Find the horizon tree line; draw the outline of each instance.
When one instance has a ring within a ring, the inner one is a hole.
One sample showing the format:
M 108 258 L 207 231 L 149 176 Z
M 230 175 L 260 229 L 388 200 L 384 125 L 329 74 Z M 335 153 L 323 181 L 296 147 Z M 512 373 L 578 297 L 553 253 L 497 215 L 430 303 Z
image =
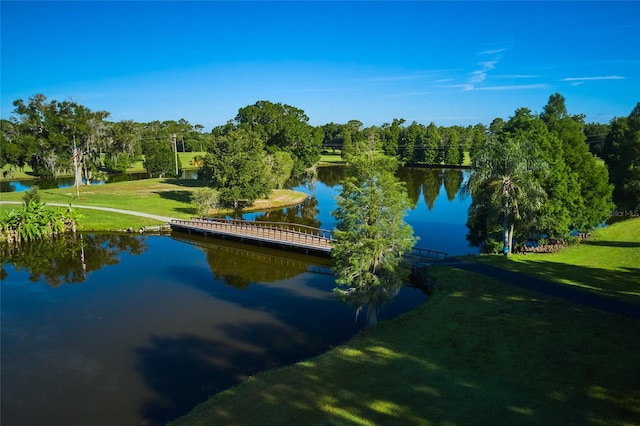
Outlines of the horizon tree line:
M 37 177 L 52 177 L 72 171 L 72 154 L 74 142 L 78 148 L 78 162 L 83 180 L 89 182 L 107 172 L 125 172 L 134 162 L 144 160 L 148 173 L 165 177 L 175 173 L 174 151 L 206 153 L 201 160 L 219 151 L 226 137 L 238 140 L 236 132 L 261 143 L 268 172 L 277 176 L 300 175 L 319 160 L 321 152 L 338 151 L 344 156 L 359 142 L 375 141 L 386 155 L 396 158 L 400 165 L 440 164 L 461 165 L 467 152 L 472 161 L 491 139 L 534 138 L 554 171 L 555 181 L 547 176 L 544 186 L 550 201 L 544 203 L 546 228 L 574 226 L 579 230 L 591 225 L 610 207 L 610 198 L 600 188 L 602 181 L 615 185 L 612 194 L 617 209 L 635 211 L 640 210 L 640 143 L 638 133 L 640 126 L 640 102 L 627 117 L 615 117 L 609 124 L 585 123 L 583 115 L 568 115 L 561 94 L 553 94 L 543 113 L 536 116 L 526 108 L 520 108 L 507 121 L 497 117 L 489 126 L 479 123 L 473 126 L 437 126 L 432 122 L 427 125 L 395 118 L 390 122 L 364 128 L 362 122 L 353 119 L 343 124 L 330 123 L 313 127 L 303 110 L 285 104 L 260 101 L 240 109 L 233 119 L 206 132 L 201 124 L 192 125 L 186 119 L 139 123 L 128 120 L 116 122 L 108 121 L 110 112 L 92 110 L 73 101 L 49 101 L 45 95 L 36 94 L 26 102 L 20 99 L 14 101 L 14 115 L 8 120 L 2 119 L 0 163 L 5 177 L 13 170 L 29 165 Z M 283 179 L 268 179 L 267 187 L 283 186 Z M 606 168 L 597 167 L 594 155 L 604 161 Z M 562 205 L 576 212 L 570 220 Z M 566 186 L 575 199 L 560 193 Z M 209 171 L 222 166 L 209 164 Z M 548 134 L 542 134 L 541 120 Z

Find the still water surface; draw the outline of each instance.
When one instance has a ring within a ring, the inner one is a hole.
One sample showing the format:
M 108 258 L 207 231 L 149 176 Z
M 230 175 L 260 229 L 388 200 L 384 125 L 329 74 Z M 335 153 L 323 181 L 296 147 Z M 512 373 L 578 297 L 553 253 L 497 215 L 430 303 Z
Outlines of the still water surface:
M 4 251 L 1 289 L 2 425 L 124 425 L 161 424 L 188 411 L 193 405 L 259 371 L 305 359 L 352 338 L 364 325 L 365 319 L 333 297 L 334 277 L 327 273 L 328 259 L 176 233 L 170 237 L 92 234 L 29 245 L 18 251 Z M 421 239 L 419 246 L 460 254 L 474 251 L 464 241 L 466 211 L 469 201 L 456 198 L 456 182 L 466 178 L 465 172 L 450 173 L 447 190 L 444 170 L 405 170 L 403 178 L 407 182 L 414 206 L 407 219 Z M 246 215 L 259 221 L 284 218 L 330 229 L 341 168 L 326 168 L 312 185 L 297 186 L 312 194 L 305 204 L 287 209 Z M 394 317 L 427 300 L 420 290 L 406 287 L 381 311 L 380 320 Z

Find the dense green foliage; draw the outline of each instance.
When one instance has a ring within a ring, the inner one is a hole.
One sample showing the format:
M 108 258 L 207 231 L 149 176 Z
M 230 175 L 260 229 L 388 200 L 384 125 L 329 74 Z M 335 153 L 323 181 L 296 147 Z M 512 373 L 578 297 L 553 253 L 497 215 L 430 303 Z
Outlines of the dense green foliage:
M 514 139 L 494 137 L 476 153 L 472 165 L 474 172 L 466 187 L 473 196 L 473 202 L 469 210 L 469 228 L 479 231 L 479 235 L 473 235 L 473 241 L 483 243 L 502 230 L 503 251 L 506 256 L 512 251 L 512 243 L 515 231 L 519 233 L 530 232 L 535 227 L 539 212 L 546 197 L 541 185 L 535 178 L 535 174 L 546 169 L 546 164 L 542 161 L 539 149 L 529 139 Z M 529 236 L 525 234 L 525 239 Z
M 219 202 L 219 195 L 218 191 L 212 188 L 207 187 L 197 189 L 192 193 L 191 197 L 192 203 L 196 206 L 196 210 L 199 216 L 207 216 L 211 210 L 217 207 Z
M 515 246 L 521 246 L 529 240 L 567 239 L 571 231 L 587 231 L 601 224 L 610 216 L 613 206 L 611 199 L 612 189 L 609 185 L 607 167 L 598 162 L 588 148 L 585 136 L 581 129 L 582 118 L 568 116 L 561 94 L 553 94 L 540 117 L 525 108 L 518 109 L 508 121 L 495 120 L 490 127 L 490 142 L 473 151 L 474 172 L 483 176 L 489 172 L 478 169 L 484 167 L 498 167 L 485 160 L 493 154 L 486 152 L 493 149 L 494 155 L 499 156 L 500 152 L 494 149 L 496 143 L 506 143 L 513 140 L 527 145 L 529 163 L 534 160 L 545 165 L 526 177 L 532 184 L 538 185 L 546 195 L 544 201 L 527 220 L 518 220 L 514 225 Z M 468 222 L 469 233 L 467 237 L 471 244 L 483 247 L 485 251 L 494 252 L 499 246 L 496 242 L 503 241 L 511 247 L 512 241 L 504 237 L 504 215 L 497 217 L 491 214 L 491 200 L 496 201 L 490 186 L 483 190 L 476 185 Z M 538 197 L 524 196 L 523 201 L 533 202 Z
M 258 198 L 263 197 L 267 198 L 273 188 L 270 178 L 270 170 L 266 160 L 268 156 L 263 148 L 263 142 L 257 133 L 246 129 L 231 130 L 226 135 L 219 137 L 213 145 L 210 153 L 206 154 L 202 160 L 203 164 L 199 171 L 199 178 L 207 182 L 214 188 L 219 189 L 219 200 L 222 205 L 238 207 L 240 202 L 251 204 Z
M 611 124 L 611 129 L 605 140 L 603 150 L 603 156 L 609 168 L 610 178 L 615 187 L 613 194 L 615 202 L 622 215 L 636 216 L 640 215 L 640 103 L 638 103 L 628 117 L 615 118 Z
M 43 94 L 36 94 L 26 102 L 21 99 L 14 101 L 14 116 L 1 122 L 0 165 L 6 178 L 27 165 L 36 177 L 53 177 L 74 172 L 72 157 L 74 142 L 78 149 L 78 168 L 83 181 L 90 182 L 106 172 L 121 172 L 142 161 L 149 172 L 155 175 L 175 174 L 175 151 L 214 152 L 220 138 L 238 130 L 249 130 L 257 134 L 267 155 L 264 159 L 271 172 L 269 185 L 276 188 L 282 187 L 290 175 L 298 175 L 318 161 L 321 150 L 338 150 L 346 157 L 354 144 L 369 140 L 378 140 L 384 153 L 396 158 L 402 165 L 440 164 L 459 165 L 468 151 L 472 158 L 491 136 L 521 135 L 535 139 L 548 166 L 548 174 L 537 177 L 548 197 L 539 218 L 538 230 L 552 238 L 562 238 L 568 229 L 584 230 L 605 219 L 611 210 L 610 186 L 606 184 L 608 167 L 609 180 L 615 187 L 613 196 L 619 210 L 636 212 L 638 207 L 638 108 L 627 117 L 616 118 L 608 124 L 585 123 L 582 115 L 568 115 L 562 95 L 556 93 L 551 96 L 541 115 L 534 115 L 526 108 L 520 108 L 508 121 L 498 117 L 487 127 L 480 123 L 474 126 L 436 126 L 434 122 L 427 125 L 396 118 L 379 126 L 363 127 L 362 121 L 350 120 L 345 124 L 333 123 L 313 127 L 303 110 L 292 106 L 263 100 L 239 109 L 234 119 L 206 133 L 200 124 L 192 125 L 184 119 L 138 123 L 132 121 L 110 122 L 106 111 L 93 111 L 77 102 L 49 100 Z M 591 154 L 605 159 L 607 167 L 603 167 Z
M 73 101 L 49 101 L 43 94 L 36 94 L 26 102 L 20 99 L 14 101 L 14 116 L 9 120 L 2 120 L 0 136 L 2 145 L 0 152 L 0 164 L 8 175 L 14 170 L 29 166 L 36 177 L 46 178 L 64 174 L 74 174 L 74 169 L 72 157 L 74 144 L 77 148 L 77 160 L 79 172 L 83 181 L 90 182 L 103 172 L 109 171 L 122 172 L 144 156 L 151 157 L 166 149 L 183 151 L 204 150 L 209 143 L 201 125 L 191 126 L 186 120 L 144 123 L 136 123 L 131 121 L 111 122 L 107 121 L 110 114 L 105 111 L 94 111 Z M 170 170 L 157 170 L 152 159 L 150 166 L 154 173 L 166 173 Z
M 361 309 L 367 305 L 369 325 L 377 323 L 377 309 L 384 303 L 390 300 L 407 280 L 409 274 L 409 270 L 403 256 L 412 249 L 416 241 L 412 229 L 404 220 L 409 207 L 409 203 L 404 186 L 394 175 L 397 165 L 395 159 L 382 153 L 376 145 L 364 141 L 354 143 L 352 153 L 347 158 L 348 173 L 342 184 L 343 188 L 337 200 L 337 208 L 332 214 L 337 220 L 332 254 L 336 284 L 348 288 L 335 290 L 339 297 Z
M 393 119 L 392 123 L 384 123 L 381 127 L 373 126 L 362 129 L 362 123 L 356 120 L 351 120 L 345 124 L 329 123 L 321 127 L 324 131 L 323 147 L 334 151 L 338 149 L 342 151 L 343 155 L 347 154 L 352 143 L 372 138 L 381 142 L 381 147 L 385 154 L 395 157 L 401 163 L 405 165 L 415 165 L 422 164 L 437 165 L 441 164 L 452 165 L 462 165 L 464 158 L 464 152 L 471 150 L 480 145 L 486 140 L 486 129 L 481 124 L 465 127 L 460 126 L 438 127 L 432 122 L 427 126 L 414 122 L 404 127 L 405 119 Z
M 145 157 L 144 163 L 144 167 L 151 176 L 157 176 L 159 177 L 170 176 L 177 177 L 176 168 L 176 158 L 168 145 L 164 144 L 157 144 L 148 153 Z M 177 168 L 180 169 L 180 165 L 178 164 Z
M 76 228 L 76 217 L 74 213 L 70 208 L 65 211 L 59 210 L 53 210 L 46 208 L 46 204 L 39 202 L 34 199 L 27 201 L 22 209 L 13 209 L 4 213 L 0 219 L 0 232 L 3 238 L 10 242 L 18 242 L 50 238 L 59 234 L 70 231 L 75 232 Z
M 319 160 L 323 135 L 323 131 L 308 124 L 309 119 L 302 110 L 289 105 L 264 101 L 259 101 L 254 104 L 239 109 L 234 125 L 221 126 L 213 131 L 218 134 L 224 135 L 233 130 L 248 130 L 256 133 L 263 144 L 266 151 L 270 153 L 284 152 L 289 153 L 294 161 L 292 173 L 299 175 Z

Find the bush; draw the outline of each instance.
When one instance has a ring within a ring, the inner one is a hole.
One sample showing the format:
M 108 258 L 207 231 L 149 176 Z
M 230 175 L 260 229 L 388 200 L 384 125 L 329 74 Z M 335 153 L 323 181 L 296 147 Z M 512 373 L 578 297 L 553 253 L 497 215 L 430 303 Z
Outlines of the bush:
M 192 202 L 195 206 L 197 212 L 199 216 L 205 216 L 209 214 L 211 209 L 217 208 L 219 201 L 219 195 L 218 191 L 212 188 L 206 187 L 204 188 L 200 188 L 194 191 L 192 195 Z
M 32 200 L 36 203 L 40 203 L 41 201 L 41 196 L 39 192 L 39 188 L 38 186 L 34 186 L 29 190 L 24 192 L 23 199 L 26 207 Z

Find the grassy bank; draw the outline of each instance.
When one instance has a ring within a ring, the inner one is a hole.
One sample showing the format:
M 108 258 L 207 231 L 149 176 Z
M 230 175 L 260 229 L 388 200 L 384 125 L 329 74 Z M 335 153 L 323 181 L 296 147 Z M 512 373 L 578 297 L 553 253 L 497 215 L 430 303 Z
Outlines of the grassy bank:
M 160 179 L 141 180 L 80 187 L 78 197 L 75 188 L 48 189 L 39 191 L 43 202 L 116 208 L 178 218 L 190 218 L 196 215 L 196 209 L 191 203 L 191 193 L 205 184 L 196 180 Z M 80 222 L 80 230 L 112 230 L 133 228 L 137 229 L 144 226 L 157 225 L 159 221 L 115 213 L 82 209 L 78 209 L 81 215 Z M 269 199 L 257 200 L 250 210 L 260 211 L 272 208 L 278 208 L 298 204 L 306 199 L 306 194 L 290 190 L 275 190 Z M 22 201 L 24 193 L 2 193 L 2 201 Z M 0 205 L 2 210 L 17 208 L 10 205 Z M 228 213 L 227 210 L 213 213 Z
M 634 218 L 596 230 L 589 240 L 579 245 L 569 247 L 556 254 L 522 255 L 512 255 L 507 258 L 500 256 L 487 256 L 471 257 L 466 260 L 483 262 L 543 279 L 573 286 L 598 294 L 640 304 L 640 218 Z
M 507 285 L 493 279 L 452 268 L 434 266 L 432 273 L 440 286 L 433 298 L 418 308 L 394 320 L 382 323 L 345 344 L 323 355 L 289 367 L 260 374 L 236 387 L 214 396 L 171 425 L 244 425 L 259 424 L 282 425 L 294 424 L 317 425 L 470 425 L 528 425 L 551 424 L 573 425 L 600 424 L 632 425 L 640 423 L 640 347 L 636 339 L 638 321 L 581 307 Z
M 236 387 L 214 396 L 171 425 L 323 424 L 340 425 L 518 424 L 625 425 L 640 424 L 640 346 L 637 341 L 638 321 L 567 303 L 551 297 L 513 287 L 496 280 L 450 267 L 434 266 L 430 271 L 439 285 L 434 297 L 417 309 L 365 332 L 348 343 L 320 356 L 292 366 L 259 374 Z M 633 292 L 639 287 L 638 262 L 631 266 L 640 247 L 637 242 L 639 218 L 598 231 L 590 243 L 551 255 L 524 255 L 528 262 L 552 262 L 556 268 L 576 274 L 569 285 L 584 281 L 587 288 L 595 282 L 615 284 L 620 277 L 616 271 L 626 271 L 624 293 Z M 530 273 L 537 268 L 515 257 L 508 261 L 509 269 Z M 485 259 L 503 266 L 502 258 Z

